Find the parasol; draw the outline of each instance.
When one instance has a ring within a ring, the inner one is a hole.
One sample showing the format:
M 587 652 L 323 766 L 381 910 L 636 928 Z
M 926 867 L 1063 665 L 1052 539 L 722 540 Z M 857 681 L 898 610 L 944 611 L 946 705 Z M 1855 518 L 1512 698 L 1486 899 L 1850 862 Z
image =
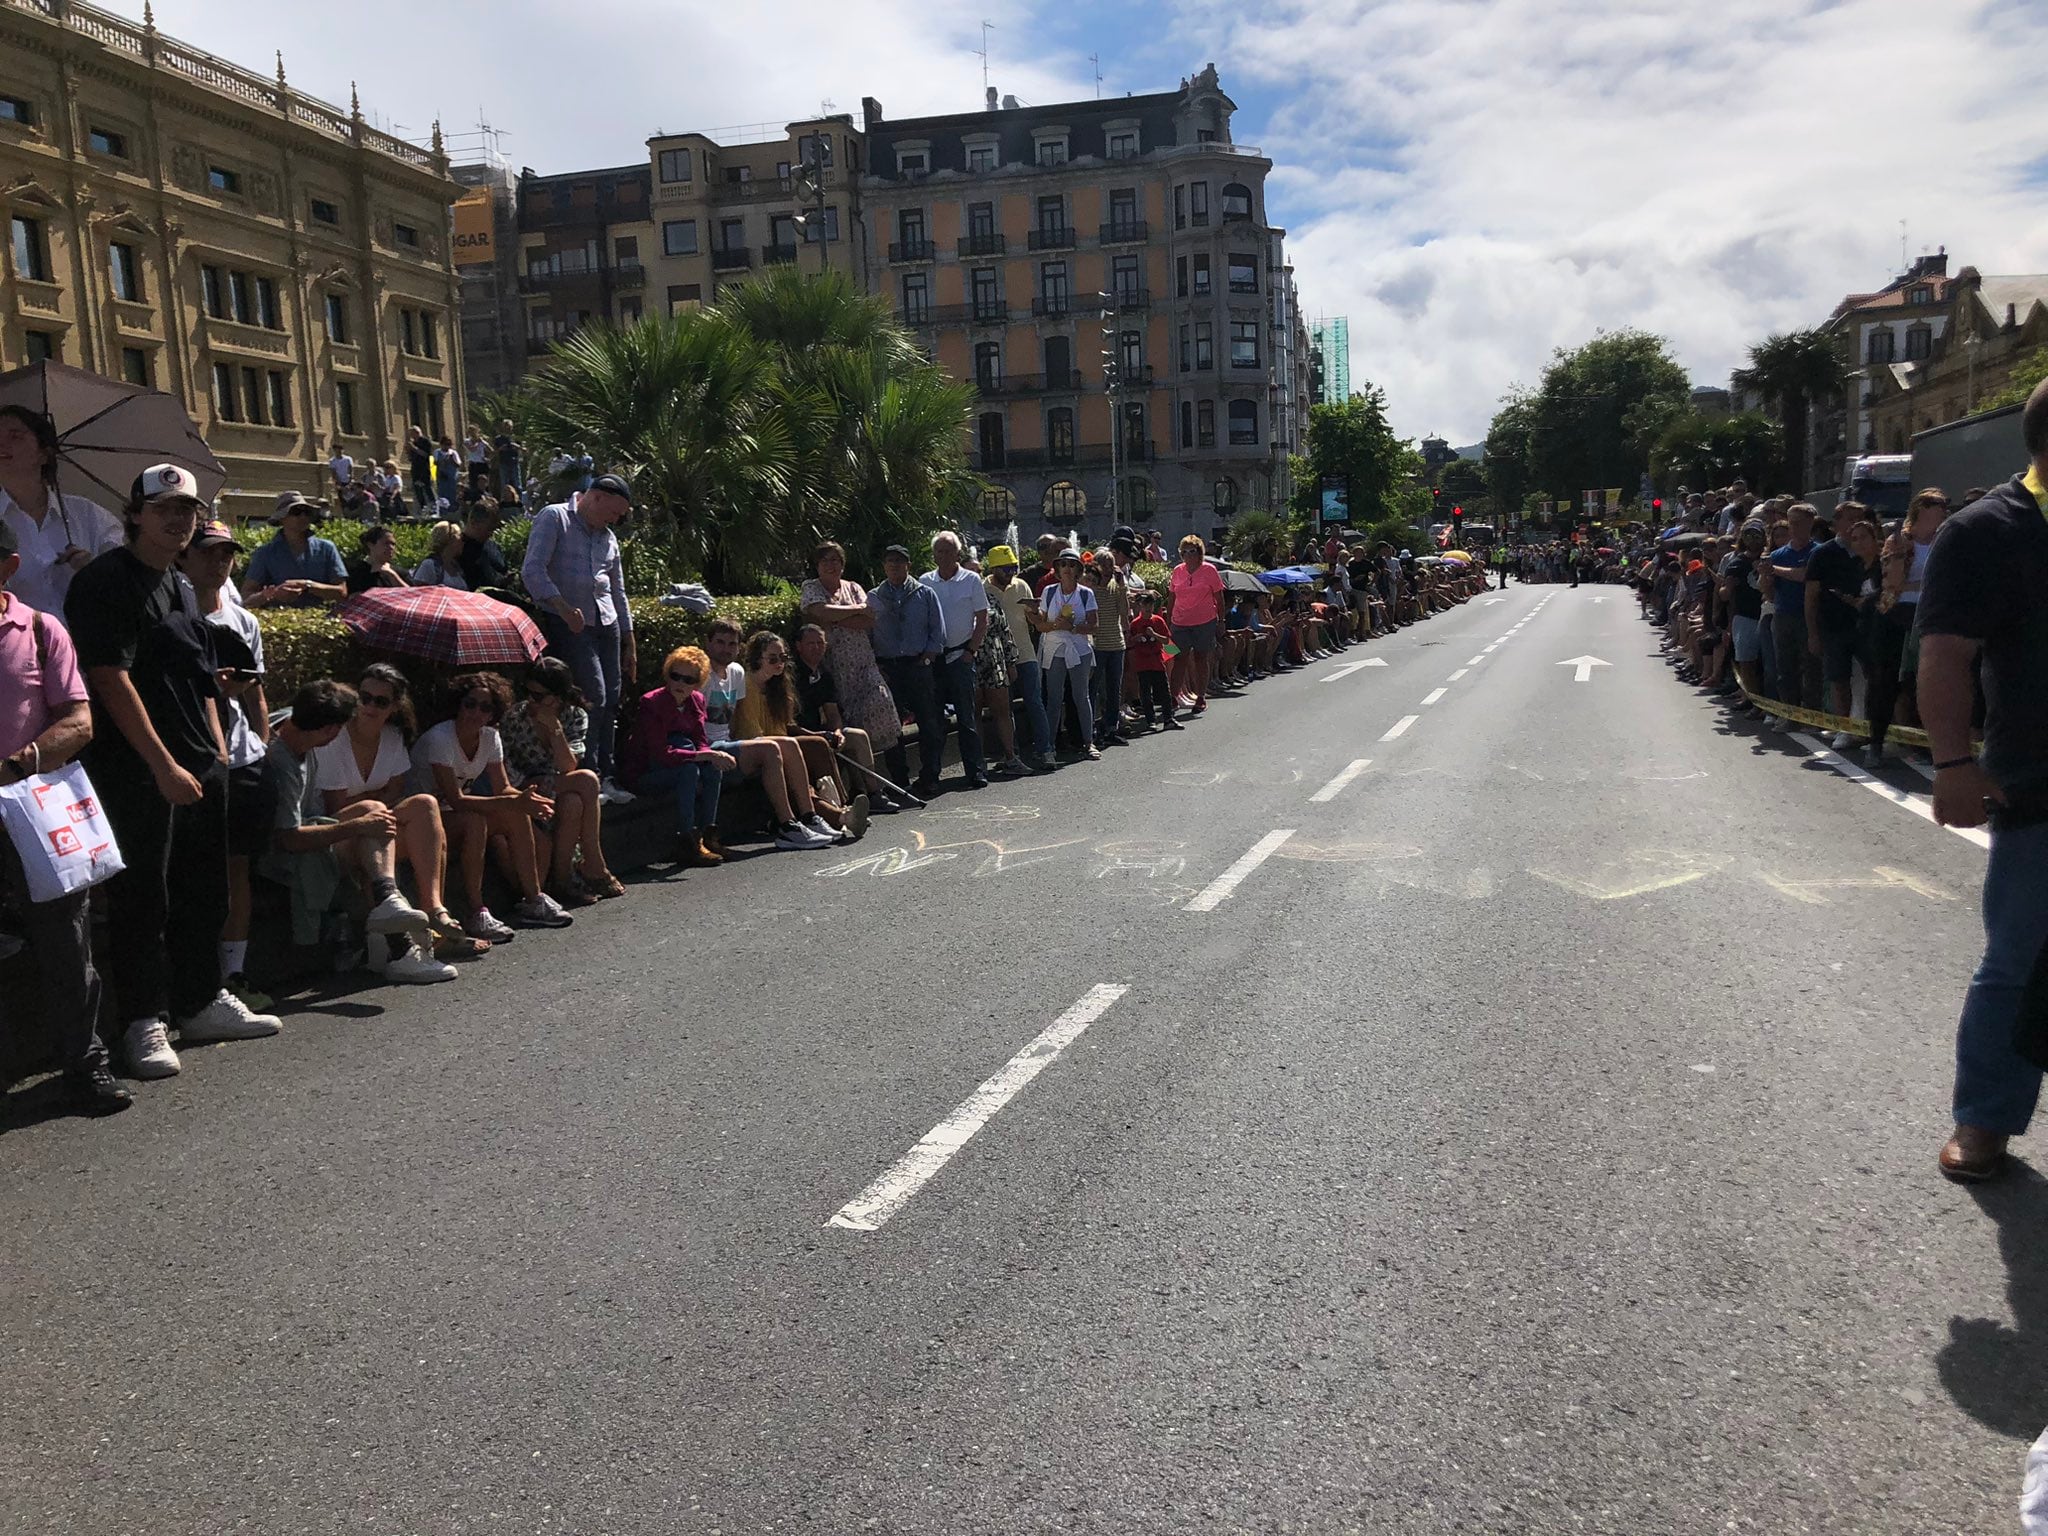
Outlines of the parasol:
M 157 463 L 173 463 L 192 473 L 201 497 L 210 503 L 224 484 L 226 472 L 206 444 L 180 401 L 169 395 L 47 360 L 0 374 L 0 406 L 17 405 L 49 420 L 57 434 L 56 465 L 59 492 L 82 495 L 117 510 L 125 503 L 136 476 Z
M 1264 593 L 1268 588 L 1256 577 L 1234 568 L 1220 568 L 1225 590 L 1232 592 Z
M 542 654 L 546 644 L 538 628 L 522 609 L 483 595 L 440 586 L 373 589 L 348 598 L 334 612 L 364 646 L 458 667 L 531 662 Z
M 1451 560 L 1458 560 L 1471 563 L 1474 557 L 1465 551 L 1453 549 L 1446 549 L 1441 552 L 1443 558 Z
M 1291 587 L 1320 585 L 1324 579 L 1324 572 L 1319 568 L 1296 565 L 1264 572 L 1258 579 L 1268 588 L 1276 586 Z

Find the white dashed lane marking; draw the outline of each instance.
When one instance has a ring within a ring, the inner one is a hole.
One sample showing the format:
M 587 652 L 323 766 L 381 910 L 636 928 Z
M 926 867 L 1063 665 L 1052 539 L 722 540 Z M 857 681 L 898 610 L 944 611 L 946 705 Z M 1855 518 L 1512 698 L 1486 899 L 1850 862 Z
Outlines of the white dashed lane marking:
M 1332 800 L 1370 765 L 1370 759 L 1359 759 L 1353 761 L 1341 771 L 1327 784 L 1310 797 L 1311 803 L 1326 803 Z
M 1292 837 L 1295 829 L 1280 829 L 1269 833 L 1198 894 L 1187 903 L 1186 911 L 1196 913 L 1210 912 L 1233 894 L 1237 886 L 1274 852 Z
M 1396 739 L 1402 735 L 1420 718 L 1416 715 L 1409 715 L 1401 719 L 1382 736 L 1381 741 L 1390 741 Z

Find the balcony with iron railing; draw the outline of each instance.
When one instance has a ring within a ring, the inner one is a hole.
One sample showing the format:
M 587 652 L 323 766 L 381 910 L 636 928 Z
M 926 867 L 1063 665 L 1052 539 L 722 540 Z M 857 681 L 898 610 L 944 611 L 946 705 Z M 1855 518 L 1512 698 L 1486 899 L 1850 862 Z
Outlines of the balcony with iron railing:
M 1012 317 L 1006 305 L 998 302 L 984 305 L 964 304 L 909 306 L 898 312 L 902 323 L 912 327 L 1006 325 Z
M 974 383 L 981 394 L 988 397 L 1017 397 L 1046 393 L 1075 392 L 1085 387 L 1079 370 L 1068 369 L 1041 374 L 1013 375 L 978 375 Z
M 1127 286 L 1113 289 L 1107 301 L 1097 301 L 1105 311 L 1112 310 L 1124 312 L 1149 308 L 1152 300 L 1150 289 L 1138 286 Z
M 1150 463 L 1153 458 L 1153 446 L 1149 442 L 1128 444 L 1113 458 L 1110 444 L 1081 444 L 1063 448 L 1007 448 L 994 455 L 978 450 L 976 467 L 985 470 L 1020 470 L 1086 468 L 1110 468 L 1113 462 L 1123 465 Z
M 748 249 L 741 246 L 721 249 L 714 248 L 710 254 L 713 271 L 717 272 L 747 269 L 752 267 L 752 252 Z
M 1064 250 L 1073 249 L 1077 243 L 1075 230 L 1070 227 L 1042 227 L 1029 231 L 1028 242 L 1029 249 L 1033 251 Z
M 1032 315 L 1039 318 L 1055 318 L 1072 314 L 1076 310 L 1075 296 L 1069 293 L 1049 293 L 1035 296 L 1032 301 Z
M 891 243 L 888 248 L 888 260 L 892 263 L 905 263 L 926 262 L 934 259 L 935 251 L 934 243 L 929 240 L 911 240 Z
M 1141 243 L 1149 239 L 1149 224 L 1144 220 L 1106 222 L 1099 227 L 1099 243 L 1103 245 Z
M 976 233 L 960 237 L 956 243 L 956 254 L 963 257 L 998 256 L 1007 254 L 1007 237 L 1000 233 Z
M 761 257 L 763 265 L 790 264 L 797 261 L 799 248 L 795 243 L 779 244 L 761 246 Z

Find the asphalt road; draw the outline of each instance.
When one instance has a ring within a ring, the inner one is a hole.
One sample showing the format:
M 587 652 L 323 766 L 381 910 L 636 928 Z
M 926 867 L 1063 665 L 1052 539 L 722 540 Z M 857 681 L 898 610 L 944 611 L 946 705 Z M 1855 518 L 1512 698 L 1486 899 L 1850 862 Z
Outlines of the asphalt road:
M 2048 1185 L 2032 1173 L 1973 1195 L 1937 1178 L 1953 1018 L 1974 954 L 1983 851 L 1777 737 L 1734 726 L 1670 677 L 1624 589 L 1513 588 L 1368 647 L 1220 703 L 1190 729 L 1057 774 L 879 820 L 864 845 L 649 881 L 560 934 L 527 934 L 449 987 L 370 993 L 294 1015 L 276 1040 L 201 1049 L 117 1120 L 34 1124 L 0 1138 L 0 1530 L 31 1532 L 1565 1532 L 1972 1533 L 2010 1529 L 2026 1446 L 2048 1421 Z

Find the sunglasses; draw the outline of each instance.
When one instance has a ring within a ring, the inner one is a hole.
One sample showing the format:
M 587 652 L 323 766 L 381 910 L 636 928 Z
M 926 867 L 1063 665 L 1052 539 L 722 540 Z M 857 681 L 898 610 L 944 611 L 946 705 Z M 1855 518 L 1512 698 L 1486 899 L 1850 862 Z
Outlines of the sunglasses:
M 671 670 L 665 675 L 670 683 L 688 684 L 694 686 L 701 680 L 700 675 L 692 672 L 677 670 Z
M 360 692 L 358 696 L 360 706 L 371 708 L 385 709 L 393 707 L 396 699 L 391 695 Z

